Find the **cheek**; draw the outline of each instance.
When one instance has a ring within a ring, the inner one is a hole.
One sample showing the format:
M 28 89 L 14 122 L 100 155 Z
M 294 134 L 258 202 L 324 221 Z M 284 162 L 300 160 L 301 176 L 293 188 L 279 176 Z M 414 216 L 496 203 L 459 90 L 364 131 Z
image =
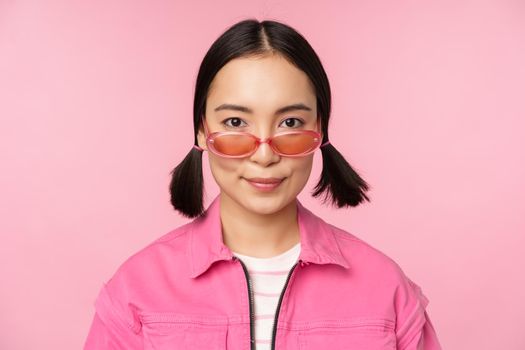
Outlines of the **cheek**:
M 293 171 L 293 176 L 296 182 L 303 184 L 307 182 L 311 172 L 313 163 L 313 157 L 310 157 L 295 159 L 290 162 L 290 166 Z
M 210 156 L 209 159 L 210 170 L 215 180 L 219 184 L 226 184 L 231 181 L 234 181 L 239 178 L 238 172 L 240 168 L 240 161 L 233 159 L 223 159 L 219 157 L 214 156 Z
M 313 155 L 311 155 L 304 157 L 295 159 L 296 163 L 296 168 L 303 171 L 307 172 L 311 170 L 313 163 Z

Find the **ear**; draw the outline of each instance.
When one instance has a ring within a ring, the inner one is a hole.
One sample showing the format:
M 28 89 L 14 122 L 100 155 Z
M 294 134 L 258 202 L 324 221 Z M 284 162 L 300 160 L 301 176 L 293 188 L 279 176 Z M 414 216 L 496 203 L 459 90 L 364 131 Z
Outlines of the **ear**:
M 197 136 L 198 146 L 204 149 L 206 149 L 206 144 L 204 135 L 203 131 L 199 129 L 198 135 Z
M 317 129 L 318 131 L 321 135 L 321 139 L 322 141 L 324 137 L 321 126 L 321 120 L 320 116 L 317 120 Z
M 204 131 L 203 127 L 203 123 L 201 123 L 199 127 L 198 133 L 197 136 L 198 146 L 202 148 L 207 150 L 206 140 Z

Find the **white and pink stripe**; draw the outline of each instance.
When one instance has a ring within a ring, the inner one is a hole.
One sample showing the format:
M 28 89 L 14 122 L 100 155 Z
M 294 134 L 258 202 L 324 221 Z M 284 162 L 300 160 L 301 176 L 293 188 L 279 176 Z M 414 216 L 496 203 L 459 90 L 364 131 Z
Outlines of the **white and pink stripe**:
M 291 268 L 297 261 L 300 251 L 300 243 L 297 244 L 285 252 L 273 257 L 267 258 L 259 258 L 243 255 L 233 252 L 246 266 L 252 282 L 254 300 L 255 322 L 255 341 L 257 350 L 269 350 L 271 347 L 272 331 L 277 305 L 288 274 Z

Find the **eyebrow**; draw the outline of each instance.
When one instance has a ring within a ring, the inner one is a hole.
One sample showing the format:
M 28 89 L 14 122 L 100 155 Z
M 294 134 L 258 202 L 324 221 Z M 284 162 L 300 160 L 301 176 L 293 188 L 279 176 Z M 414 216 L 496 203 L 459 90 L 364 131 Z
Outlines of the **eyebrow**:
M 239 111 L 244 113 L 253 114 L 253 110 L 247 107 L 239 105 L 231 104 L 222 104 L 215 108 L 214 111 L 227 110 Z M 294 104 L 288 105 L 278 109 L 275 113 L 275 115 L 281 114 L 292 111 L 299 110 L 312 111 L 312 109 L 306 105 L 302 103 L 298 103 Z

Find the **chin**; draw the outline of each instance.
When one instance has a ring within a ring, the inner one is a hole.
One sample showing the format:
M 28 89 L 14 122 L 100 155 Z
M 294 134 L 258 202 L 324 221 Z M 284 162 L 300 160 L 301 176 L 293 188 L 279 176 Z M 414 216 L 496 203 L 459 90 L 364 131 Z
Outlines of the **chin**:
M 289 201 L 285 194 L 280 195 L 270 196 L 256 196 L 258 197 L 250 196 L 245 196 L 244 201 L 246 204 L 246 208 L 251 211 L 263 215 L 268 215 L 273 214 L 282 210 L 286 207 Z

